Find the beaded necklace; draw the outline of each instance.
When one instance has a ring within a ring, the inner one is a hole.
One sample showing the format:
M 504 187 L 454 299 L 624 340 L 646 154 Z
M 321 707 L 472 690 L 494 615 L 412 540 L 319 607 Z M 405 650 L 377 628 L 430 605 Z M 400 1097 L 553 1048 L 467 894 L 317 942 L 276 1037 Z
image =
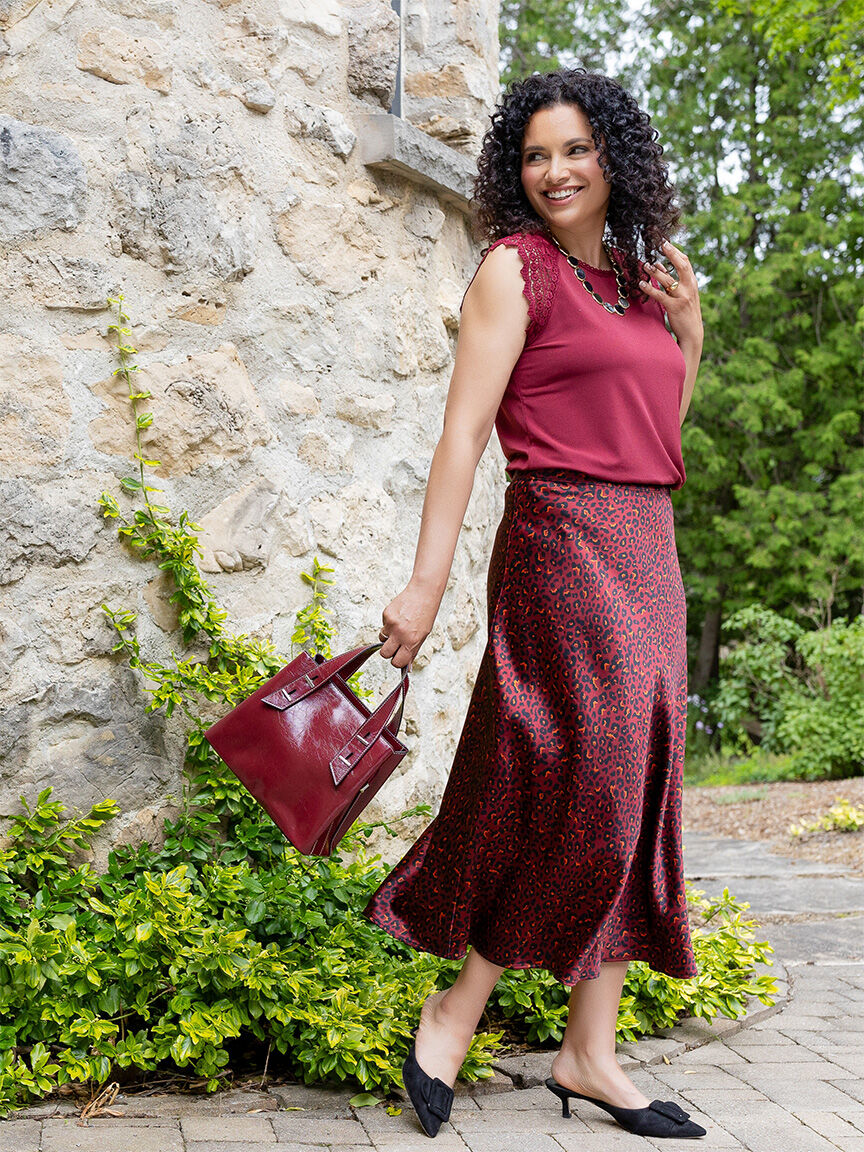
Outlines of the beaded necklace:
M 570 254 L 550 231 L 549 235 L 554 243 L 563 254 L 586 290 L 602 307 L 611 313 L 623 315 L 630 303 L 626 293 L 626 286 L 621 269 L 612 256 L 608 245 L 603 239 L 601 243 L 615 271 L 618 299 L 617 303 L 613 305 L 604 300 L 594 289 L 577 259 Z

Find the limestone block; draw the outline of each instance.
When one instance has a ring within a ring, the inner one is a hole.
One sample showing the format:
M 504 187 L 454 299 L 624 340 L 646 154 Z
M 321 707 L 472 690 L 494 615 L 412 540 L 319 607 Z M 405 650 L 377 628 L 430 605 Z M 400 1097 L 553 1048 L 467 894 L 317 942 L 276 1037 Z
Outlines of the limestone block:
M 444 277 L 439 283 L 437 293 L 437 301 L 442 321 L 447 329 L 454 332 L 458 331 L 461 319 L 460 307 L 466 286 L 458 284 L 450 278 Z
M 97 535 L 104 525 L 95 502 L 91 478 L 66 478 L 63 482 L 34 485 L 32 481 L 15 478 L 0 480 L 0 506 L 4 507 L 0 527 L 0 584 L 8 584 L 22 577 L 30 567 L 40 563 L 56 568 L 68 563 L 77 563 L 83 560 L 95 546 Z
M 388 109 L 394 97 L 399 56 L 399 18 L 387 0 L 371 0 L 348 9 L 348 88 L 360 98 L 370 97 Z
M 361 426 L 381 430 L 389 430 L 392 424 L 392 415 L 395 405 L 395 396 L 389 392 L 369 397 L 352 392 L 343 392 L 337 398 L 334 410 L 336 415 L 349 422 Z
M 177 13 L 179 9 L 177 0 L 102 0 L 102 5 L 114 13 L 131 18 L 145 19 L 165 28 L 171 28 L 175 26 Z
M 70 431 L 71 409 L 62 385 L 62 370 L 59 362 L 46 354 L 28 350 L 19 336 L 0 333 L 0 467 L 4 478 L 37 475 L 44 470 L 52 470 L 62 464 Z
M 121 172 L 113 184 L 118 206 L 113 223 L 119 235 L 122 251 L 170 272 L 204 270 L 228 282 L 242 280 L 254 268 L 254 239 L 248 222 L 238 217 L 230 199 L 192 180 L 184 180 L 179 185 L 163 187 L 143 173 Z
M 344 470 L 350 471 L 353 467 L 353 452 L 351 448 L 352 440 L 350 436 L 338 441 L 323 431 L 310 431 L 298 445 L 297 456 L 311 468 L 325 475 L 334 475 Z
M 0 239 L 8 240 L 53 229 L 71 230 L 77 226 L 85 211 L 87 188 L 85 169 L 75 146 L 68 138 L 50 129 L 26 123 L 0 113 Z
M 155 108 L 139 106 L 131 110 L 126 122 L 126 168 L 118 172 L 111 181 L 115 200 L 112 222 L 122 251 L 168 271 L 200 270 L 229 281 L 240 280 L 254 267 L 255 251 L 254 213 L 250 209 L 248 180 L 241 146 L 228 122 L 222 116 L 190 111 L 183 114 L 173 102 Z
M 205 462 L 215 459 L 247 460 L 254 446 L 270 442 L 273 434 L 246 369 L 233 343 L 223 343 L 213 352 L 196 354 L 177 364 L 156 363 L 143 367 L 135 382 L 138 389 L 151 391 L 153 411 L 158 413 L 152 425 L 142 431 L 143 450 L 149 458 L 162 461 L 155 474 L 163 477 L 189 474 Z M 93 385 L 91 390 L 106 402 L 106 410 L 89 424 L 90 438 L 96 450 L 130 459 L 135 449 L 134 429 L 129 416 L 128 387 L 121 378 L 112 376 Z
M 326 36 L 339 37 L 342 26 L 340 0 L 279 0 L 279 15 L 282 20 L 307 27 Z
M 432 240 L 437 240 L 440 235 L 446 215 L 438 208 L 431 205 L 415 201 L 410 210 L 406 213 L 403 221 L 405 228 L 415 236 Z
M 467 149 L 472 147 L 478 138 L 478 122 L 470 117 L 454 117 L 453 115 L 435 112 L 430 116 L 420 119 L 411 119 L 417 128 L 455 148 Z
M 308 508 L 310 524 L 315 547 L 330 556 L 339 557 L 340 540 L 344 514 L 341 496 L 325 493 L 310 500 Z
M 478 630 L 479 622 L 474 603 L 465 585 L 460 585 L 452 602 L 453 606 L 446 623 L 446 629 L 453 648 L 457 651 L 464 646 Z
M 293 556 L 302 556 L 312 549 L 314 543 L 309 523 L 302 513 L 298 511 L 285 518 L 283 529 L 283 543 L 288 552 Z
M 451 359 L 450 345 L 439 315 L 429 307 L 424 297 L 413 288 L 390 297 L 392 316 L 391 329 L 395 335 L 395 347 L 390 366 L 398 376 L 412 376 L 419 370 L 436 371 L 447 366 Z
M 97 800 L 121 795 L 127 807 L 144 807 L 155 794 L 163 793 L 173 771 L 165 755 L 164 718 L 160 713 L 147 713 L 140 683 L 131 668 L 106 663 L 98 669 L 89 664 L 81 679 L 51 682 L 37 708 L 16 706 L 0 709 L 0 812 L 18 811 L 18 795 L 30 797 L 46 786 L 54 786 L 55 796 L 68 807 L 77 806 L 86 811 Z
M 160 629 L 168 633 L 174 632 L 179 627 L 179 615 L 177 606 L 170 598 L 176 587 L 172 578 L 164 569 L 145 586 L 142 595 L 149 608 L 154 621 Z
M 79 0 L 43 0 L 34 4 L 17 3 L 11 0 L 12 16 L 8 26 L 7 37 L 13 57 L 20 57 L 34 44 L 43 40 L 46 36 L 63 28 L 68 13 Z M 0 10 L 6 1 L 0 0 Z
M 118 291 L 118 283 L 113 273 L 109 273 L 103 264 L 87 258 L 66 256 L 55 251 L 43 250 L 38 252 L 20 252 L 11 254 L 8 267 L 11 281 L 25 286 L 34 300 L 49 309 L 65 309 L 85 311 L 101 310 L 107 307 L 106 298 Z
M 129 594 L 128 580 L 117 579 L 117 554 L 113 553 L 108 565 L 82 565 L 71 563 L 58 567 L 32 566 L 16 590 L 19 597 L 26 596 L 31 605 L 28 623 L 32 643 L 37 646 L 48 667 L 56 672 L 56 666 L 74 665 L 110 654 L 117 635 L 102 610 L 102 604 L 126 604 Z M 85 477 L 85 488 L 90 494 L 90 508 L 85 510 L 79 506 L 75 515 L 101 516 L 94 499 L 102 487 L 114 487 L 112 476 Z M 109 537 L 113 531 L 108 522 L 100 521 Z M 108 551 L 119 548 L 118 542 L 109 542 Z M 92 556 L 94 561 L 99 552 L 94 550 Z
M 344 116 L 336 109 L 301 101 L 286 109 L 286 129 L 291 134 L 321 141 L 332 152 L 343 159 L 349 156 L 356 142 L 356 136 L 349 126 Z
M 171 66 L 161 45 L 156 41 L 149 38 L 131 36 L 122 29 L 114 27 L 107 29 L 89 29 L 78 38 L 77 68 L 115 84 L 139 83 L 150 89 L 167 94 L 171 87 Z
M 283 380 L 278 383 L 281 401 L 288 413 L 294 414 L 313 415 L 320 411 L 320 404 L 312 387 L 293 380 Z
M 363 213 L 355 204 L 341 200 L 337 194 L 310 188 L 301 200 L 278 215 L 275 221 L 277 242 L 315 285 L 322 285 L 341 296 L 360 290 L 380 263 L 383 253 L 379 251 L 379 241 Z
M 360 204 L 364 206 L 382 211 L 395 205 L 397 201 L 383 195 L 374 183 L 365 179 L 358 179 L 349 183 L 346 187 L 346 192 Z
M 272 88 L 264 81 L 259 79 L 248 82 L 242 92 L 241 97 L 243 104 L 251 110 L 264 114 L 272 110 L 275 104 L 276 95 Z
M 10 616 L 0 616 L 0 676 L 5 683 L 13 666 L 22 655 L 26 653 L 28 646 L 28 637 L 16 621 Z
M 273 546 L 276 512 L 282 493 L 276 485 L 263 477 L 249 483 L 221 502 L 200 520 L 199 544 L 202 550 L 202 557 L 199 563 L 201 570 L 207 572 L 230 571 L 267 567 Z
M 41 0 L 0 0 L 0 29 L 5 29 L 12 26 L 28 14 Z
M 169 308 L 168 314 L 173 318 L 204 326 L 215 326 L 221 324 L 225 318 L 226 310 L 226 299 L 223 293 L 205 289 L 197 290 L 192 287 L 181 290 L 179 303 Z
M 407 72 L 404 79 L 405 93 L 417 97 L 452 98 L 473 95 L 465 67 L 457 62 L 452 62 L 439 69 Z
M 403 511 L 414 501 L 419 512 L 425 490 L 429 467 L 431 463 L 431 457 L 422 456 L 418 453 L 417 458 L 399 458 L 392 463 L 384 479 L 384 487 L 388 494 L 394 498 Z
M 341 534 L 342 557 L 350 557 L 353 573 L 363 573 L 365 581 L 377 570 L 385 571 L 398 566 L 397 559 L 392 556 L 393 541 L 395 536 L 396 502 L 380 487 L 365 478 L 351 482 L 340 493 L 343 511 L 343 522 Z M 406 555 L 406 562 L 412 559 Z

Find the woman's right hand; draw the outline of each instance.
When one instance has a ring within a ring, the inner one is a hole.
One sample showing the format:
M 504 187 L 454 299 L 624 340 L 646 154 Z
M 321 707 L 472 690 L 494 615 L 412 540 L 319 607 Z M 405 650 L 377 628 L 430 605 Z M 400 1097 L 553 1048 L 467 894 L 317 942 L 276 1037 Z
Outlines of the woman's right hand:
M 382 611 L 383 624 L 378 639 L 383 641 L 379 654 L 398 668 L 409 667 L 422 644 L 432 629 L 441 598 L 410 581 L 405 588 Z

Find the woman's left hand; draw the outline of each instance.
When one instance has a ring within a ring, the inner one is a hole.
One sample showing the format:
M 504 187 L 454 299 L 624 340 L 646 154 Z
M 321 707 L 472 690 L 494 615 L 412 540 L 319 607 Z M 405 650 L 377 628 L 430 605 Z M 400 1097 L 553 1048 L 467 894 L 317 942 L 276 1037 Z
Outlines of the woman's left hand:
M 697 281 L 689 259 L 684 253 L 666 240 L 662 246 L 664 255 L 677 271 L 677 283 L 672 291 L 667 291 L 675 282 L 675 278 L 662 264 L 645 262 L 645 267 L 662 287 L 658 288 L 649 282 L 641 281 L 639 285 L 646 295 L 659 301 L 668 315 L 670 327 L 680 343 L 687 341 L 702 343 L 704 334 Z

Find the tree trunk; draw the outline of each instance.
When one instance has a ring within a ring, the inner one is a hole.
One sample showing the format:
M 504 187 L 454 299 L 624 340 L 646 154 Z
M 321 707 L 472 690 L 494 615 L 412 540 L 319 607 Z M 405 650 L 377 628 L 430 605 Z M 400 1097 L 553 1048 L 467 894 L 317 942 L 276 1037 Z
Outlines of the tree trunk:
M 723 597 L 726 585 L 719 585 L 718 590 L 718 600 L 708 606 L 703 621 L 695 666 L 690 682 L 690 689 L 697 692 L 704 691 L 713 677 L 719 669 L 719 646 L 722 617 Z

